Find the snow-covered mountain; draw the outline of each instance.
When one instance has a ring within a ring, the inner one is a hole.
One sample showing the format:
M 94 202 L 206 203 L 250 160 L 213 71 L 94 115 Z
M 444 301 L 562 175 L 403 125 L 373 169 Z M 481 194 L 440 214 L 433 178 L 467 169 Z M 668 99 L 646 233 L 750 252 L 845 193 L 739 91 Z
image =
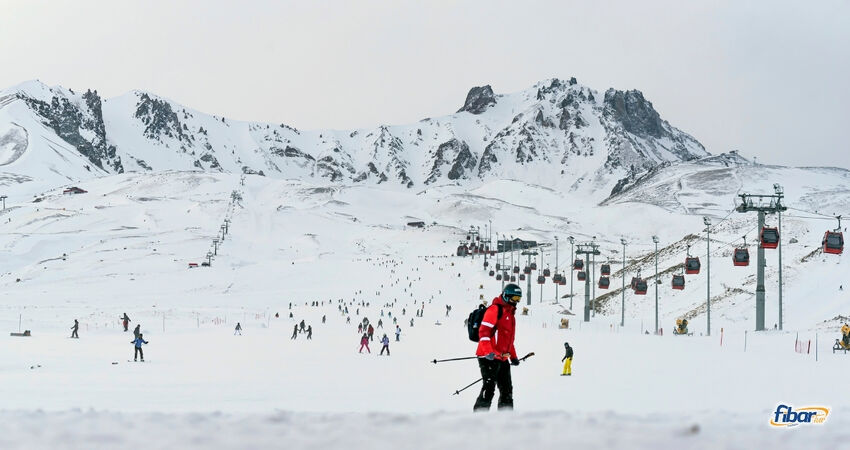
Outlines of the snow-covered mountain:
M 698 141 L 664 121 L 641 92 L 609 89 L 604 94 L 570 80 L 548 79 L 518 93 L 498 95 L 488 86 L 472 88 L 458 113 L 398 126 L 381 125 L 371 129 L 302 131 L 286 125 L 236 121 L 202 113 L 147 92 L 134 91 L 113 99 L 102 99 L 96 91 L 76 92 L 60 87 L 50 87 L 33 80 L 0 92 L 0 171 L 5 179 L 28 179 L 60 176 L 69 180 L 133 171 L 198 170 L 210 172 L 258 174 L 272 177 L 323 180 L 335 183 L 383 183 L 411 187 L 468 180 L 473 182 L 493 178 L 533 179 L 546 186 L 591 193 L 600 201 L 658 164 L 695 160 L 709 155 Z

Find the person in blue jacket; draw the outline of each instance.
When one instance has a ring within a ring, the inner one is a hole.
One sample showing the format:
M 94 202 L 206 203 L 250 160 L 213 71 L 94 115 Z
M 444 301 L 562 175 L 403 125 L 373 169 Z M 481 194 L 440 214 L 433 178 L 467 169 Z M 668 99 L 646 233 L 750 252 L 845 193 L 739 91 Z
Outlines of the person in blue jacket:
M 135 340 L 130 342 L 135 345 L 134 360 L 135 362 L 137 357 L 141 357 L 141 361 L 144 362 L 144 359 L 142 347 L 143 344 L 148 344 L 148 342 L 143 339 L 143 335 L 139 333 L 139 336 Z

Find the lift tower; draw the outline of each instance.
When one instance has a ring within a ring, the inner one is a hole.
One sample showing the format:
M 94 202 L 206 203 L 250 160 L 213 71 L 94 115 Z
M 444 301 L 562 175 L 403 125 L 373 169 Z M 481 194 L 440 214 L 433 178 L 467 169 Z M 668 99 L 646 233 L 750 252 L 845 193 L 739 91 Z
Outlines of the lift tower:
M 592 243 L 582 244 L 578 244 L 575 252 L 576 258 L 579 254 L 584 255 L 584 265 L 586 269 L 590 262 L 590 255 L 601 255 L 598 249 L 599 245 L 593 242 Z M 591 309 L 590 298 L 590 283 L 593 281 L 590 276 L 585 276 L 585 294 L 584 317 L 584 322 L 589 322 Z M 594 300 L 594 310 L 595 308 L 595 298 Z
M 764 228 L 765 222 L 765 214 L 773 214 L 780 213 L 788 209 L 782 205 L 783 193 L 778 190 L 776 194 L 772 195 L 744 194 L 738 194 L 742 202 L 735 210 L 740 213 L 758 212 L 758 232 L 761 233 Z M 765 329 L 765 299 L 764 268 L 766 264 L 765 260 L 764 251 L 760 235 L 760 241 L 757 251 L 757 276 L 756 299 L 756 331 L 760 331 Z M 779 316 L 780 324 L 782 321 L 782 305 L 780 299 L 779 308 Z M 782 234 L 780 228 L 779 233 L 779 244 L 781 247 L 781 240 Z

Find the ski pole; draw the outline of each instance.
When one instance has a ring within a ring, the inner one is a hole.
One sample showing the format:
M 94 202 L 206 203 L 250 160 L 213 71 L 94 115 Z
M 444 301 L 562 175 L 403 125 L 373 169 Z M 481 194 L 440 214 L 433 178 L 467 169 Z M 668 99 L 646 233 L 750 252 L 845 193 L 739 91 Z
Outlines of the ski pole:
M 436 364 L 440 362 L 456 361 L 474 359 L 478 357 L 476 356 L 473 356 L 469 357 L 465 357 L 455 358 L 445 359 L 439 360 L 435 359 L 431 361 L 432 363 Z
M 452 395 L 457 395 L 461 392 L 465 390 L 483 380 L 483 377 L 482 377 L 473 382 L 466 386 L 460 389 L 455 391 L 456 392 Z M 531 352 L 518 360 L 523 361 L 532 356 L 534 356 L 534 352 Z M 463 359 L 467 359 L 469 358 L 465 358 Z
M 461 392 L 465 390 L 483 380 L 483 377 L 460 389 L 455 391 L 453 395 L 457 395 Z

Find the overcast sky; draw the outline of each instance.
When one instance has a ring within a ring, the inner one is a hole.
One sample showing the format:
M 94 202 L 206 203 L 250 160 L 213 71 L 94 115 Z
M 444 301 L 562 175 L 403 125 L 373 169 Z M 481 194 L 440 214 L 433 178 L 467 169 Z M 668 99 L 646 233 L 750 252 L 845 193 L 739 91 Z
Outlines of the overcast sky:
M 850 123 L 850 0 L 735 1 L 469 1 L 403 0 L 381 1 L 178 1 L 0 0 L 0 88 L 33 79 L 78 90 L 95 89 L 106 98 L 134 89 L 148 90 L 198 110 L 236 119 L 284 123 L 303 129 L 326 128 L 344 129 L 413 122 L 425 117 L 449 114 L 460 108 L 470 87 L 489 83 L 498 94 L 523 90 L 541 79 L 575 77 L 583 84 L 600 91 L 610 88 L 642 90 L 665 120 L 698 138 L 712 154 L 735 149 L 762 162 L 795 165 L 833 165 L 850 168 L 850 147 L 846 133 Z

